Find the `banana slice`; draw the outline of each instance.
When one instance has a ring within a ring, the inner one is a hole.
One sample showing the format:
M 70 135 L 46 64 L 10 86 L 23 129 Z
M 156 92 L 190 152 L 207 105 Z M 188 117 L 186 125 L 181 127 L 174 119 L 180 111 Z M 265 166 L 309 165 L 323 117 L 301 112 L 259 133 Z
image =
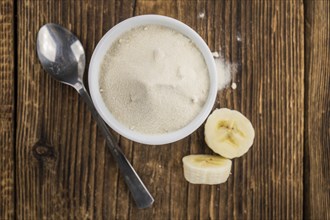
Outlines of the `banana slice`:
M 250 121 L 243 115 L 237 111 L 224 108 L 214 110 L 207 120 L 205 126 L 205 140 L 207 144 L 214 152 L 219 154 L 224 157 L 232 159 L 232 158 L 239 157 L 246 153 L 252 145 L 254 140 L 255 134 L 254 129 Z
M 224 158 L 220 156 L 210 155 L 187 155 L 182 160 L 183 162 L 184 176 L 187 181 L 193 184 L 208 184 L 210 185 L 215 184 L 219 184 L 227 181 L 230 173 L 232 162 L 231 160 Z

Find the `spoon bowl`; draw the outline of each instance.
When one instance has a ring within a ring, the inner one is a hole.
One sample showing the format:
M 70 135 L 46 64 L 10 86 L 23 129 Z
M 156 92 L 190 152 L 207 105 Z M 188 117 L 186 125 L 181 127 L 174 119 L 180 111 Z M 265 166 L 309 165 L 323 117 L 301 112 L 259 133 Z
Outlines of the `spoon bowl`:
M 78 83 L 82 83 L 83 76 L 85 67 L 85 53 L 82 45 L 78 38 L 69 31 L 61 26 L 56 24 L 51 23 L 41 27 L 38 33 L 37 40 L 37 53 L 40 61 L 44 69 L 53 77 L 60 82 L 74 86 Z

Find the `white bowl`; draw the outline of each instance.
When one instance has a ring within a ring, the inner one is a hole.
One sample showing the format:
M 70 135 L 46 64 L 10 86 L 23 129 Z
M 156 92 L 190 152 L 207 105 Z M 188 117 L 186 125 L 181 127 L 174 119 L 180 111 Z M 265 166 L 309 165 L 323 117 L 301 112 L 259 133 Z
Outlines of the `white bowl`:
M 183 23 L 175 19 L 169 17 L 157 15 L 143 15 L 130 18 L 116 25 L 105 34 L 96 47 L 92 56 L 89 67 L 88 80 L 91 97 L 98 112 L 106 123 L 114 130 L 123 136 L 133 141 L 145 144 L 156 145 L 171 143 L 184 138 L 193 132 L 205 121 L 213 106 L 217 95 L 217 74 L 214 59 L 209 48 L 202 38 L 192 29 Z M 139 26 L 147 25 L 149 24 L 153 24 L 165 26 L 175 30 L 181 33 L 192 40 L 201 52 L 207 65 L 210 81 L 210 85 L 208 97 L 200 113 L 186 126 L 176 131 L 163 134 L 144 134 L 131 130 L 127 127 L 119 122 L 111 113 L 106 106 L 99 91 L 99 79 L 100 67 L 104 57 L 113 42 L 121 36 L 125 32 Z

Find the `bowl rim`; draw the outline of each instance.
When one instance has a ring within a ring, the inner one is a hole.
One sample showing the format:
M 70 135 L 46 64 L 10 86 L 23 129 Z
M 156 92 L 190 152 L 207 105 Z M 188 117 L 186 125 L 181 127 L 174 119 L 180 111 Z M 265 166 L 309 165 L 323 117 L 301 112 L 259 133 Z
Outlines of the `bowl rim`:
M 90 62 L 88 72 L 88 79 L 90 95 L 96 109 L 104 121 L 115 131 L 126 138 L 142 144 L 153 145 L 160 145 L 172 143 L 188 136 L 200 127 L 207 118 L 213 107 L 217 94 L 217 82 L 218 82 L 215 62 L 212 53 L 207 45 L 200 35 L 187 25 L 180 21 L 173 18 L 161 15 L 147 14 L 149 15 L 142 15 L 129 18 L 115 25 L 101 38 L 93 52 Z M 99 80 L 100 66 L 106 53 L 114 41 L 125 32 L 133 28 L 140 26 L 148 25 L 150 24 L 161 25 L 175 30 L 181 33 L 193 41 L 202 54 L 206 63 L 208 70 L 210 83 L 208 96 L 203 107 L 196 117 L 187 125 L 179 130 L 163 134 L 143 134 L 130 129 L 118 121 L 111 113 L 104 103 L 99 90 Z

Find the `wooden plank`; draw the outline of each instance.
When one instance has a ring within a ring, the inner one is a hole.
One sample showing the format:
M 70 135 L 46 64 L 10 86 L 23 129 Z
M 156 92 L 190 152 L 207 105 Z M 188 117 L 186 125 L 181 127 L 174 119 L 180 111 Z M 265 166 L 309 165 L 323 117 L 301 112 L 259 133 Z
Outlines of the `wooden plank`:
M 330 31 L 330 1 L 305 1 L 305 61 L 306 73 L 305 77 L 306 82 L 305 127 L 305 149 L 304 172 L 304 209 L 305 211 L 304 216 L 308 219 L 330 219 L 330 172 L 329 174 L 330 166 L 330 126 L 330 98 L 329 100 L 330 93 L 329 89 L 330 81 Z
M 1 90 L 0 95 L 0 198 L 0 219 L 12 219 L 14 216 L 14 211 L 15 207 L 14 203 L 15 199 L 15 181 L 14 172 L 15 168 L 14 161 L 14 139 L 15 131 L 14 127 L 15 105 L 15 100 L 14 55 L 14 2 L 11 0 L 5 0 L 0 2 L 0 81 L 0 86 Z
M 118 173 L 118 169 L 109 152 L 105 147 L 104 138 L 100 135 L 87 107 L 79 98 L 74 90 L 53 80 L 42 70 L 35 51 L 37 32 L 42 25 L 49 22 L 58 23 L 71 30 L 79 37 L 85 49 L 87 62 L 89 60 L 96 44 L 105 32 L 122 19 L 132 16 L 133 12 L 133 3 L 129 1 L 102 0 L 98 1 L 89 0 L 79 1 L 42 1 L 28 0 L 18 2 L 18 70 L 18 94 L 17 143 L 17 197 L 16 202 L 18 219 L 61 219 L 120 218 L 122 214 L 119 210 L 128 208 L 129 199 L 127 190 L 121 177 Z M 130 158 L 130 144 L 124 144 L 124 150 Z M 122 197 L 125 202 L 119 201 Z
M 303 5 L 301 1 L 175 1 L 145 1 L 137 1 L 136 14 L 155 13 L 175 17 L 191 26 L 199 32 L 213 50 L 220 50 L 225 59 L 237 65 L 237 74 L 235 78 L 239 88 L 235 91 L 228 89 L 220 92 L 216 107 L 227 107 L 240 110 L 250 119 L 256 130 L 256 138 L 254 146 L 245 156 L 234 160 L 232 175 L 227 183 L 217 186 L 203 186 L 187 184 L 183 179 L 181 157 L 191 153 L 211 153 L 203 141 L 203 127 L 188 138 L 171 145 L 147 148 L 134 144 L 134 163 L 142 173 L 151 173 L 153 186 L 152 191 L 155 196 L 155 204 L 152 210 L 137 210 L 133 207 L 130 214 L 131 219 L 153 218 L 158 219 L 265 219 L 302 219 L 303 210 L 303 129 L 304 83 Z M 204 18 L 198 17 L 201 12 L 206 13 Z M 145 158 L 149 158 L 147 163 L 142 163 Z

